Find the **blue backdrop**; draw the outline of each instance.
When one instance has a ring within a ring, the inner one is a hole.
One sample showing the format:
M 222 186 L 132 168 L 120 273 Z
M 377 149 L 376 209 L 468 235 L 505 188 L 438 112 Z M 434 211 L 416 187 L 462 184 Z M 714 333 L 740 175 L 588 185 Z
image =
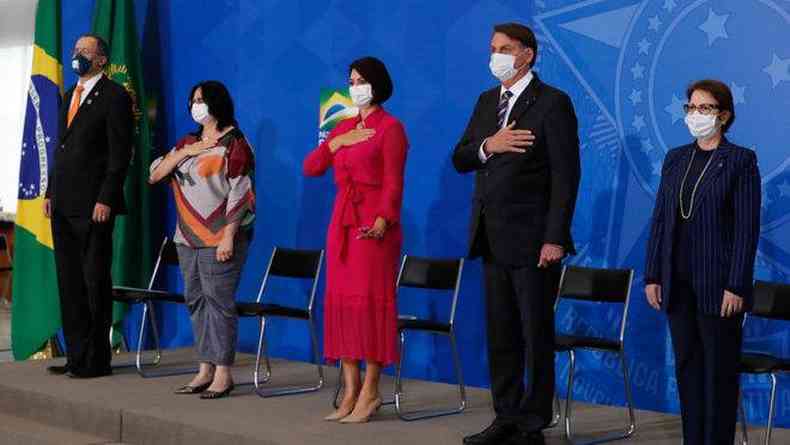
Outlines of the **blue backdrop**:
M 570 93 L 579 116 L 583 175 L 573 228 L 579 252 L 571 263 L 602 267 L 634 267 L 638 272 L 625 340 L 636 403 L 643 408 L 678 412 L 672 353 L 664 315 L 650 309 L 643 298 L 641 281 L 648 222 L 663 156 L 667 149 L 690 141 L 682 119 L 685 85 L 705 76 L 725 80 L 735 93 L 737 117 L 730 136 L 734 142 L 757 150 L 763 177 L 763 228 L 756 271 L 758 278 L 790 282 L 790 232 L 787 228 L 790 199 L 790 152 L 785 141 L 790 131 L 790 2 L 786 0 L 666 0 L 518 1 L 476 0 L 355 2 L 280 0 L 174 0 L 137 2 L 137 22 L 142 42 L 146 87 L 157 103 L 155 150 L 161 152 L 194 127 L 186 108 L 188 91 L 198 80 L 217 79 L 226 83 L 235 98 L 240 126 L 256 149 L 258 209 L 255 238 L 242 280 L 239 299 L 253 299 L 272 246 L 322 247 L 334 190 L 330 178 L 306 179 L 301 176 L 301 159 L 316 144 L 320 88 L 345 86 L 348 62 L 367 54 L 384 59 L 395 81 L 395 94 L 386 107 L 404 122 L 411 144 L 407 166 L 403 216 L 406 252 L 419 255 L 460 256 L 465 252 L 472 178 L 456 174 L 449 156 L 468 119 L 479 92 L 496 84 L 488 71 L 488 44 L 493 23 L 508 21 L 527 23 L 536 31 L 540 45 L 537 69 L 544 80 Z M 469 385 L 488 386 L 480 263 L 470 262 L 465 272 L 458 316 L 463 371 Z M 612 356 L 583 352 L 573 398 L 607 404 L 623 404 L 620 366 Z M 407 376 L 453 382 L 449 349 L 442 339 L 414 336 L 405 367 Z M 558 329 L 615 335 L 619 319 L 618 308 L 575 305 L 559 308 Z M 269 334 L 271 352 L 276 356 L 305 360 L 310 356 L 306 329 L 297 323 L 274 321 Z M 747 347 L 790 356 L 790 329 L 777 322 L 752 322 L 746 328 Z M 67 0 L 63 9 L 64 61 L 78 33 L 89 30 L 93 0 Z M 164 308 L 159 321 L 168 347 L 192 344 L 189 321 L 183 308 Z M 743 379 L 748 415 L 753 421 L 766 419 L 768 393 L 765 381 L 749 377 Z M 399 301 L 403 312 L 446 316 L 441 296 L 408 295 Z M 175 213 L 168 193 L 161 188 L 155 226 L 163 234 L 172 231 Z M 778 423 L 790 427 L 790 385 L 781 380 L 777 408 Z M 256 341 L 256 324 L 243 321 L 240 348 L 251 351 Z M 558 356 L 558 389 L 564 394 L 568 360 Z M 296 297 L 303 287 L 278 286 L 285 298 Z M 168 287 L 181 288 L 176 271 L 168 271 Z M 65 74 L 68 85 L 76 81 L 72 73 Z

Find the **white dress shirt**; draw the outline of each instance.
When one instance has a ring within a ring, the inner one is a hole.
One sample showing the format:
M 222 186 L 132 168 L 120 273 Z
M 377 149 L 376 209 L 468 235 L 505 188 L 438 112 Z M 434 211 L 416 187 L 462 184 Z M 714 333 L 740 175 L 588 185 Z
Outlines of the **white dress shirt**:
M 498 99 L 498 101 L 507 90 L 514 94 L 509 98 L 507 110 L 502 127 L 507 125 L 512 109 L 520 96 L 526 89 L 532 80 L 534 76 L 531 70 L 508 89 L 503 86 L 500 89 L 500 93 Z M 484 163 L 490 158 L 490 154 L 486 154 L 483 148 L 487 140 L 486 138 L 481 145 L 478 152 L 479 159 Z
M 89 94 L 101 78 L 103 76 L 103 72 L 100 72 L 93 77 L 85 81 L 79 80 L 78 84 L 83 86 L 83 90 L 80 97 L 80 107 L 84 103 Z M 72 103 L 75 98 L 72 94 Z

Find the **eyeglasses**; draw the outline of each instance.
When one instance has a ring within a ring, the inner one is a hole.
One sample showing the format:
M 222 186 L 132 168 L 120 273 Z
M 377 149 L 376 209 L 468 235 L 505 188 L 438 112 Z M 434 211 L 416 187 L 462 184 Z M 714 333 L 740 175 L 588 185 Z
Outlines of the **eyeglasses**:
M 96 52 L 86 48 L 75 48 L 72 53 L 72 56 L 81 55 L 87 56 L 88 55 L 94 55 L 99 54 Z
M 715 114 L 719 109 L 718 105 L 712 104 L 702 104 L 698 105 L 690 104 L 684 104 L 683 109 L 686 114 L 692 113 L 696 111 L 703 115 L 708 115 Z

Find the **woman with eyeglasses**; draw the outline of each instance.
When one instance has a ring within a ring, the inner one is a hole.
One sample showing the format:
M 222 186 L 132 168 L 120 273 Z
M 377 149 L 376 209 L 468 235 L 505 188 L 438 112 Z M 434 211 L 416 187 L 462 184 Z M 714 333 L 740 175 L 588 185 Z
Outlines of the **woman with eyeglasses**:
M 149 182 L 153 184 L 168 179 L 173 191 L 178 219 L 173 240 L 177 248 L 179 263 L 184 279 L 184 296 L 191 316 L 200 370 L 189 383 L 175 390 L 175 394 L 200 394 L 200 399 L 216 399 L 228 396 L 234 388 L 231 371 L 234 362 L 238 332 L 238 320 L 235 305 L 235 294 L 246 257 L 254 220 L 255 197 L 253 184 L 254 154 L 235 119 L 232 98 L 224 85 L 217 81 L 204 81 L 194 86 L 190 93 L 188 107 L 197 129 L 183 137 L 168 154 L 157 159 L 151 165 Z
M 362 423 L 368 421 L 382 403 L 379 388 L 380 369 L 396 362 L 398 358 L 397 348 L 396 275 L 402 240 L 400 221 L 403 190 L 403 177 L 408 145 L 405 130 L 401 122 L 383 108 L 383 103 L 392 95 L 393 85 L 385 65 L 374 57 L 365 57 L 352 62 L 348 70 L 350 97 L 359 111 L 357 116 L 339 122 L 324 142 L 308 154 L 303 163 L 305 176 L 320 176 L 333 167 L 337 193 L 327 236 L 327 279 L 324 309 L 324 355 L 328 360 L 341 360 L 345 391 L 338 409 L 324 419 L 344 423 Z M 364 382 L 360 380 L 360 364 L 366 362 Z
M 648 302 L 654 309 L 666 311 L 674 350 L 677 382 L 680 399 L 684 442 L 688 444 L 732 444 L 734 440 L 739 389 L 739 365 L 741 349 L 743 312 L 749 309 L 752 299 L 753 269 L 760 229 L 761 181 L 755 152 L 732 143 L 724 136 L 734 122 L 735 113 L 731 91 L 726 84 L 717 80 L 701 80 L 688 86 L 685 122 L 695 142 L 668 151 L 664 161 L 646 255 L 645 290 Z

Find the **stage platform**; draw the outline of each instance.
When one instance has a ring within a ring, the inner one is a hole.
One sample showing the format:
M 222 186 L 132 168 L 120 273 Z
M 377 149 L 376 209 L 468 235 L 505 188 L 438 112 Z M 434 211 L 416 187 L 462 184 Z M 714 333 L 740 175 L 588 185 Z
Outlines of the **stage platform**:
M 230 398 L 211 401 L 200 400 L 195 396 L 172 395 L 172 389 L 188 381 L 185 376 L 142 379 L 131 369 L 118 370 L 113 376 L 89 380 L 76 380 L 47 374 L 45 366 L 61 363 L 60 359 L 48 362 L 40 361 L 0 364 L 0 444 L 29 445 L 53 444 L 60 445 L 112 444 L 147 445 L 189 444 L 224 445 L 281 445 L 304 444 L 343 445 L 365 444 L 384 445 L 459 445 L 464 435 L 476 432 L 489 423 L 492 417 L 490 398 L 487 389 L 468 388 L 469 406 L 464 414 L 413 422 L 404 422 L 398 419 L 392 406 L 384 406 L 370 424 L 346 425 L 322 421 L 322 417 L 331 411 L 330 403 L 337 374 L 335 367 L 325 367 L 327 385 L 318 393 L 262 399 L 253 393 L 250 386 L 239 387 Z M 625 411 L 620 408 L 575 404 L 576 429 L 580 440 L 616 430 L 625 421 Z M 679 420 L 676 416 L 639 411 L 637 432 L 630 442 L 646 445 L 680 444 Z M 457 394 L 455 386 L 422 381 L 406 381 L 407 407 L 424 408 L 451 403 Z M 274 360 L 272 386 L 308 383 L 315 377 L 315 367 L 306 363 Z M 254 358 L 243 354 L 235 371 L 236 382 L 248 381 Z M 165 364 L 185 365 L 193 354 L 188 350 L 166 351 Z M 547 431 L 548 444 L 565 443 L 558 427 Z M 790 443 L 790 430 L 776 430 L 773 444 Z M 391 391 L 393 379 L 386 377 L 383 383 L 383 391 Z M 758 444 L 758 431 L 752 430 L 751 440 Z

